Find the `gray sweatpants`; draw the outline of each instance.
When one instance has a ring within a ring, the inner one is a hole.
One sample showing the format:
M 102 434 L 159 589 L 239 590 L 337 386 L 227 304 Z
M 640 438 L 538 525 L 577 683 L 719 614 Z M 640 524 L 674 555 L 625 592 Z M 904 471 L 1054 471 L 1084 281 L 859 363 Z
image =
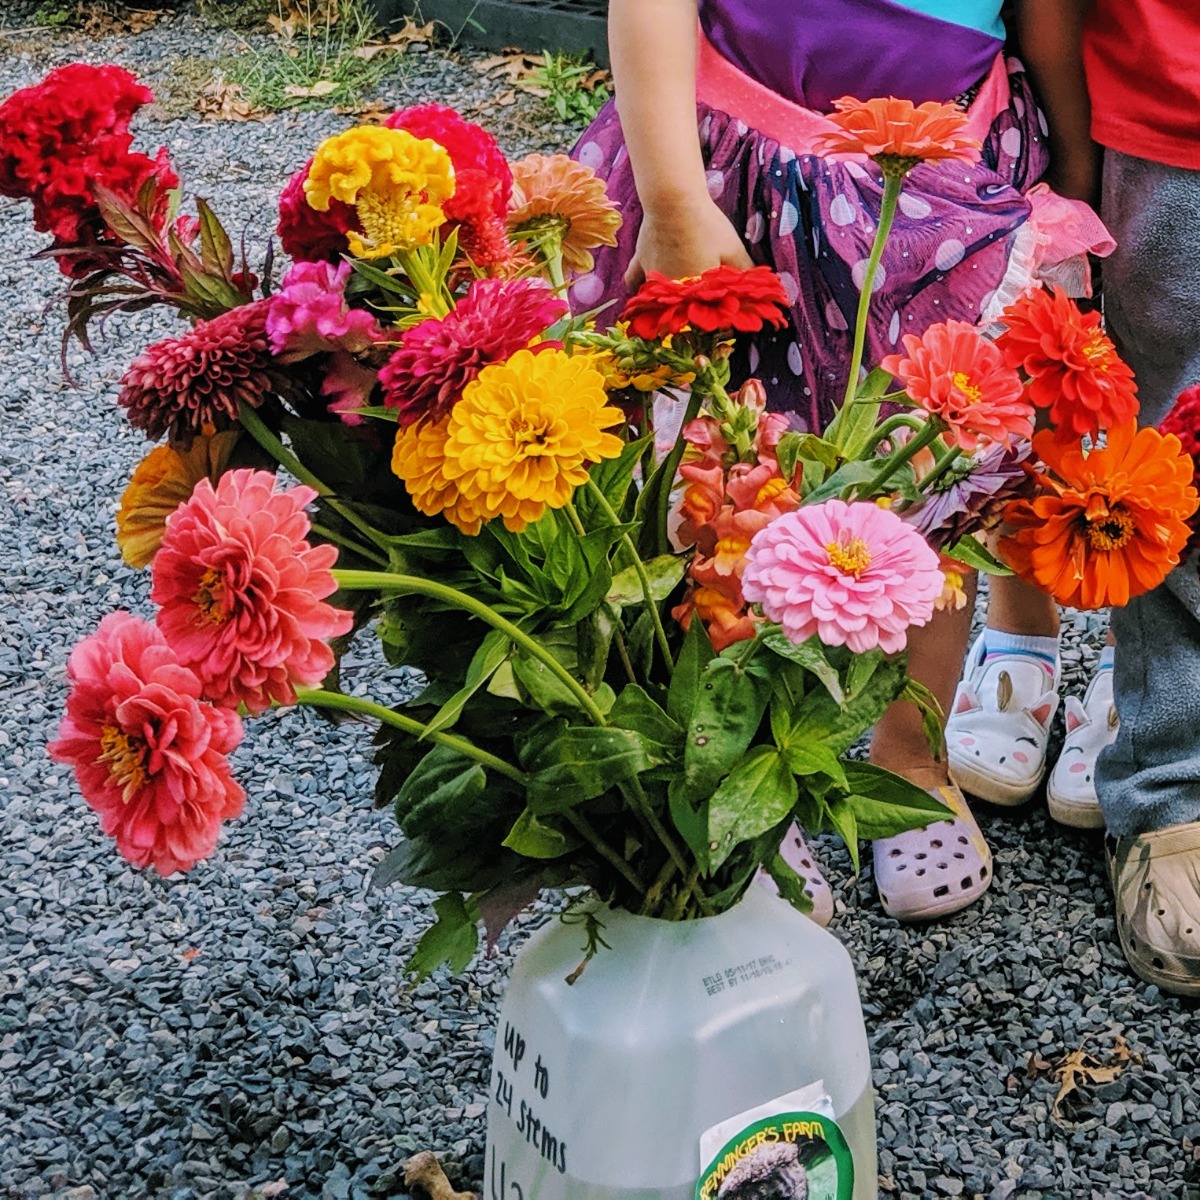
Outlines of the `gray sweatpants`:
M 1121 728 L 1114 744 L 1102 754 L 1097 772 L 1097 791 L 1110 834 L 1122 836 L 1200 820 L 1200 568 L 1193 557 L 1176 569 L 1163 585 L 1112 614 L 1116 645 L 1114 687 Z M 1200 171 L 1179 169 L 1108 151 L 1104 168 L 1102 215 L 1118 245 L 1103 267 L 1108 328 L 1138 378 L 1142 424 L 1158 423 L 1183 388 L 1200 381 Z

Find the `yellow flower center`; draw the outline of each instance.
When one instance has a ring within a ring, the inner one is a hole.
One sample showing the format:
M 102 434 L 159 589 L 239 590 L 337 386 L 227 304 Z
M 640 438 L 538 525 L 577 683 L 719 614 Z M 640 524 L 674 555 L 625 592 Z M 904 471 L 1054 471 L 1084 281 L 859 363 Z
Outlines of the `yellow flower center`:
M 100 738 L 101 752 L 98 761 L 106 765 L 110 779 L 123 788 L 123 802 L 128 803 L 136 791 L 144 787 L 149 777 L 147 766 L 149 749 L 145 742 L 112 725 L 104 725 L 101 730 Z
M 520 454 L 535 456 L 545 454 L 551 431 L 546 420 L 532 421 L 522 415 L 514 418 L 510 427 L 514 446 Z
M 365 235 L 363 239 L 352 237 L 351 241 L 359 246 L 355 251 L 362 257 L 374 257 L 393 253 L 398 249 L 427 244 L 431 240 L 433 233 L 445 220 L 444 214 L 438 206 L 422 202 L 410 192 L 381 190 L 363 190 L 359 195 L 355 208 Z
M 1082 348 L 1082 354 L 1092 368 L 1102 372 L 1107 370 L 1111 361 L 1112 346 L 1107 337 L 1099 328 L 1092 330 Z
M 971 383 L 970 377 L 964 372 L 956 372 L 953 376 L 954 387 L 966 398 L 968 404 L 973 405 L 979 403 L 983 395 L 982 389 Z
M 775 500 L 788 486 L 787 481 L 781 477 L 774 477 L 766 481 L 756 494 L 754 508 L 759 509 Z
M 1134 537 L 1135 523 L 1133 516 L 1125 509 L 1118 508 L 1108 511 L 1101 519 L 1086 521 L 1086 536 L 1091 546 L 1098 551 L 1109 551 L 1120 550 Z
M 871 555 L 867 545 L 861 538 L 855 538 L 848 542 L 834 541 L 825 546 L 831 564 L 843 573 L 859 577 L 868 569 L 871 563 Z
M 211 624 L 218 625 L 224 623 L 231 615 L 225 610 L 223 597 L 225 589 L 222 577 L 214 568 L 209 568 L 202 575 L 193 598 L 201 618 Z

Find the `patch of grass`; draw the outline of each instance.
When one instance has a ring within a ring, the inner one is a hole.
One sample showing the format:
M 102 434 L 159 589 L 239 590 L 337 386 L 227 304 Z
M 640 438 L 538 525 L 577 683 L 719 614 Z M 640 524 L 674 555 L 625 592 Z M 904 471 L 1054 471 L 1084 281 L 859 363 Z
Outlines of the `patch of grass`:
M 147 110 L 147 114 L 163 122 L 176 120 L 195 115 L 197 104 L 204 90 L 220 72 L 228 73 L 233 63 L 232 59 L 224 58 L 219 61 L 190 55 L 172 58 L 161 82 L 154 85 L 155 101 Z
M 373 19 L 362 0 L 292 0 L 286 10 L 281 0 L 273 23 L 279 38 L 266 50 L 252 50 L 234 64 L 230 77 L 253 108 L 275 111 L 293 108 L 322 108 L 355 103 L 388 72 L 388 54 L 362 53 L 379 33 Z
M 592 122 L 611 97 L 608 74 L 581 55 L 553 54 L 547 51 L 542 54 L 542 62 L 520 81 L 520 85 L 542 98 L 559 119 L 565 123 L 584 125 Z
M 199 10 L 208 20 L 231 29 L 248 29 L 264 26 L 269 17 L 276 14 L 277 10 L 276 0 L 199 0 Z
M 36 25 L 51 29 L 65 28 L 76 24 L 79 16 L 78 6 L 68 0 L 41 0 L 32 14 L 32 19 Z

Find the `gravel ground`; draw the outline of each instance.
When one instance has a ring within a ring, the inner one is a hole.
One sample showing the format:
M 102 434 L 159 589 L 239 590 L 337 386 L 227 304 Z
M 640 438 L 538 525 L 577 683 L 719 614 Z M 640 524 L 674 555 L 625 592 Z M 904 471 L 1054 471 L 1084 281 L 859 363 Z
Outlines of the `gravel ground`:
M 57 369 L 58 316 L 43 311 L 57 284 L 50 266 L 24 261 L 39 245 L 22 206 L 0 200 L 4 439 L 0 449 L 0 566 L 8 599 L 0 609 L 0 774 L 0 1196 L 239 1198 L 282 1180 L 297 1198 L 400 1195 L 399 1164 L 416 1148 L 439 1151 L 456 1181 L 481 1186 L 486 1071 L 510 947 L 460 978 L 406 987 L 399 967 L 429 919 L 419 893 L 366 891 L 371 868 L 395 838 L 389 814 L 372 812 L 366 734 L 301 712 L 253 722 L 235 764 L 251 800 L 212 861 L 172 882 L 125 868 L 43 746 L 58 722 L 67 652 L 113 606 L 147 612 L 145 579 L 123 567 L 111 539 L 116 500 L 145 445 L 114 413 L 115 382 L 132 353 L 167 328 L 146 315 L 123 322 L 94 358 L 71 351 L 72 388 Z M 855 956 L 875 1054 L 883 1196 L 1200 1198 L 1194 1008 L 1131 978 L 1117 949 L 1099 839 L 1054 828 L 1038 805 L 1020 816 L 987 818 L 997 866 L 994 888 L 971 910 L 935 927 L 905 928 L 882 916 L 868 879 L 850 881 L 844 852 L 821 848 L 839 894 L 835 931 Z M 345 125 L 342 115 L 307 115 L 260 123 L 144 122 L 144 142 L 167 142 L 189 187 L 213 200 L 232 230 L 266 231 L 277 191 L 321 136 Z M 84 44 L 0 37 L 0 93 L 35 81 L 46 67 L 77 58 L 120 61 L 160 85 L 188 53 L 237 53 L 238 39 L 183 15 L 138 36 Z M 1060 1119 L 1051 1115 L 1054 1081 L 1026 1070 L 1087 1045 L 1103 1052 L 1119 1034 L 1144 1059 L 1111 1083 L 1085 1091 Z M 387 101 L 439 98 L 481 112 L 489 86 L 461 59 L 415 55 L 383 91 Z M 1096 620 L 1076 617 L 1065 631 L 1068 686 L 1081 691 L 1102 639 Z M 531 124 L 527 110 L 502 111 L 509 150 L 564 146 L 568 132 Z M 349 674 L 365 690 L 372 658 Z

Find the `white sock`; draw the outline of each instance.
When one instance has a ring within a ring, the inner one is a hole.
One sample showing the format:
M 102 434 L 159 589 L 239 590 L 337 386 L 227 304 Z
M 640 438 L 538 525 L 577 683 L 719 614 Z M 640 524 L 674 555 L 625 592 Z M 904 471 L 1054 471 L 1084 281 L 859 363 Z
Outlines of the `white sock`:
M 1106 644 L 1103 648 L 1100 656 L 1097 668 L 1097 672 L 1107 669 L 1112 670 L 1114 663 L 1114 658 L 1115 646 L 1111 644 Z
M 988 628 L 984 632 L 984 663 L 999 657 L 1021 657 L 1036 661 L 1052 679 L 1058 667 L 1058 636 L 1037 636 L 1017 635 Z

